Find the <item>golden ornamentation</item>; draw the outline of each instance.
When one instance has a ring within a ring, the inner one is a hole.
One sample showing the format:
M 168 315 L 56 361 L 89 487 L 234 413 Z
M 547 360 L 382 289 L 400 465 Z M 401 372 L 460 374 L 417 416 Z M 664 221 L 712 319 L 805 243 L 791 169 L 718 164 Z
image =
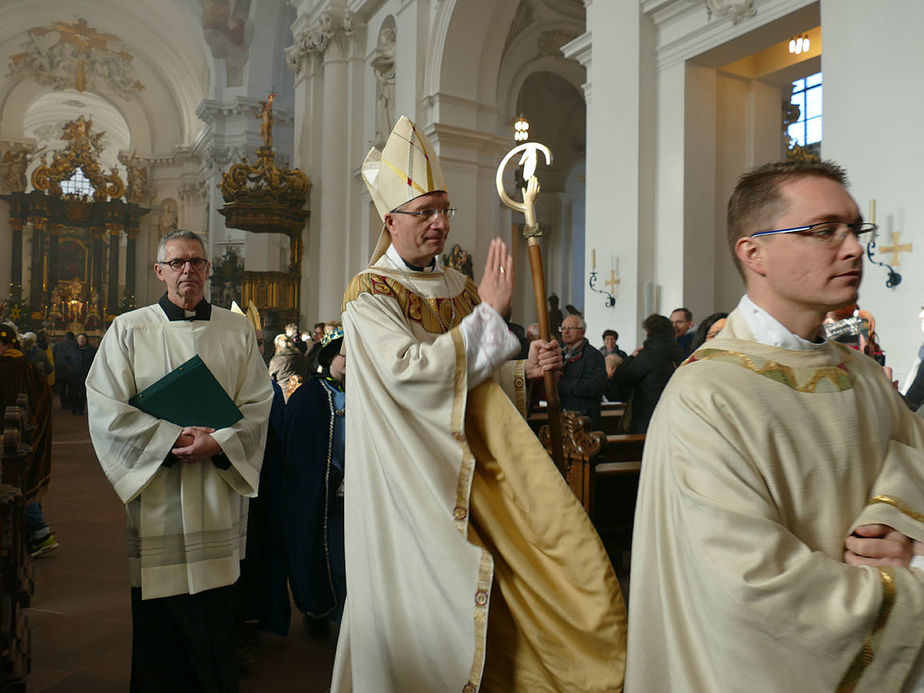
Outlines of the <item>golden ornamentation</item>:
M 458 244 L 454 244 L 449 253 L 443 255 L 443 259 L 444 265 L 458 271 L 471 279 L 474 279 L 473 268 L 473 263 L 471 255 Z
M 698 361 L 717 360 L 729 362 L 780 383 L 796 391 L 806 393 L 840 391 L 852 389 L 854 385 L 854 378 L 844 363 L 833 366 L 817 368 L 794 368 L 763 358 L 734 351 L 708 348 L 697 351 L 684 362 L 683 367 Z M 844 349 L 842 353 L 845 357 L 845 361 L 849 359 L 848 354 L 843 354 Z
M 75 120 L 65 124 L 62 139 L 69 141 L 64 151 L 55 151 L 51 165 L 46 163 L 46 155 L 42 156 L 40 166 L 33 171 L 31 180 L 35 189 L 54 197 L 63 197 L 61 183 L 69 179 L 79 167 L 94 188 L 93 200 L 98 201 L 121 198 L 125 192 L 125 185 L 115 169 L 111 169 L 109 174 L 104 173 L 98 161 L 103 149 L 101 139 L 106 131 L 91 135 L 93 121 L 80 116 Z
M 270 94 L 257 115 L 261 122 L 260 130 L 263 144 L 257 151 L 257 162 L 250 165 L 246 157 L 232 166 L 222 177 L 219 187 L 226 205 L 220 211 L 226 218 L 227 226 L 256 232 L 289 234 L 292 241 L 292 262 L 293 268 L 300 263 L 301 235 L 308 213 L 303 207 L 310 189 L 310 184 L 304 172 L 298 169 L 282 170 L 276 166 L 272 140 L 273 119 L 272 105 L 276 94 Z
M 900 244 L 899 238 L 902 231 L 894 231 L 890 232 L 892 245 L 879 247 L 879 256 L 890 253 L 892 255 L 890 264 L 894 266 L 900 266 L 900 252 L 913 252 L 913 243 Z
M 578 412 L 570 411 L 562 411 L 562 438 L 565 458 L 568 462 L 569 470 L 572 462 L 586 462 L 599 454 L 606 437 L 602 431 L 588 431 L 590 419 Z M 538 438 L 548 451 L 551 445 L 548 424 L 540 428 Z
M 882 592 L 881 601 L 878 616 L 871 630 L 865 639 L 861 648 L 849 666 L 847 671 L 836 689 L 837 693 L 850 693 L 855 690 L 866 670 L 874 658 L 886 624 L 896 601 L 896 588 L 890 568 L 879 568 Z
M 453 297 L 424 298 L 413 292 L 397 279 L 381 274 L 366 272 L 354 276 L 345 293 L 342 308 L 363 293 L 394 297 L 397 301 L 402 312 L 409 321 L 417 323 L 429 333 L 442 334 L 459 324 L 464 316 L 472 312 L 480 300 L 474 283 L 469 279 L 460 293 Z M 434 272 L 432 273 L 416 273 L 414 279 L 441 279 L 444 273 Z M 455 319 L 450 319 L 454 311 Z M 439 316 L 443 317 L 443 325 Z
M 924 515 L 913 510 L 901 499 L 886 495 L 877 495 L 870 500 L 868 504 L 885 504 L 890 505 L 917 522 L 924 522 Z
M 10 57 L 9 68 L 12 76 L 21 79 L 31 79 L 41 84 L 60 90 L 75 88 L 79 91 L 90 89 L 110 92 L 127 99 L 133 98 L 146 87 L 133 77 L 131 66 L 134 57 L 126 51 L 119 36 L 99 32 L 96 28 L 90 27 L 85 19 L 78 19 L 74 25 L 59 20 L 46 27 L 35 27 L 28 30 L 29 43 L 25 46 L 25 50 Z
M 149 181 L 148 169 L 141 165 L 140 161 L 133 154 L 130 158 L 119 158 L 126 170 L 127 182 L 125 197 L 127 201 L 141 205 L 145 204 L 153 195 L 153 188 Z

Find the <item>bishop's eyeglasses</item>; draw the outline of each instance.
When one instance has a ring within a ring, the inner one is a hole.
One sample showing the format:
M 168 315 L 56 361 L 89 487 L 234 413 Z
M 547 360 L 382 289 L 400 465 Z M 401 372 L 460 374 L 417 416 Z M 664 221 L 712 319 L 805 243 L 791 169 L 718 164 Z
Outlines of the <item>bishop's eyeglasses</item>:
M 850 222 L 826 221 L 808 225 L 784 229 L 763 231 L 752 234 L 750 238 L 779 234 L 796 233 L 832 247 L 839 247 L 847 238 L 850 233 L 861 243 L 866 243 L 872 240 L 873 235 L 878 228 L 877 224 L 870 222 Z
M 393 210 L 391 214 L 401 214 L 415 216 L 420 219 L 430 221 L 435 220 L 438 215 L 448 219 L 452 218 L 456 211 L 456 208 L 452 207 L 447 208 L 433 209 L 423 209 L 416 211 L 409 211 Z
M 158 261 L 157 264 L 169 266 L 173 271 L 177 272 L 182 271 L 188 262 L 194 270 L 201 270 L 208 261 L 204 258 L 195 257 L 197 258 L 175 258 L 168 261 Z

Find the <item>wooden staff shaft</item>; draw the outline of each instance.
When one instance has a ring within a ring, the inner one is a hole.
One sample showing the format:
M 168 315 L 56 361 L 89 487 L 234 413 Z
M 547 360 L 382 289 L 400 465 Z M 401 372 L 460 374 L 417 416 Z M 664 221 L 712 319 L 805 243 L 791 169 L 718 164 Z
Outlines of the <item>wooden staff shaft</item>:
M 561 419 L 561 407 L 558 393 L 557 378 L 555 372 L 545 372 L 544 377 L 545 390 L 552 457 L 560 472 L 564 475 L 567 471 L 564 460 L 563 449 Z M 551 339 L 541 252 L 537 237 L 530 237 L 528 241 L 528 251 L 534 292 L 538 313 L 537 320 L 541 339 L 547 341 Z

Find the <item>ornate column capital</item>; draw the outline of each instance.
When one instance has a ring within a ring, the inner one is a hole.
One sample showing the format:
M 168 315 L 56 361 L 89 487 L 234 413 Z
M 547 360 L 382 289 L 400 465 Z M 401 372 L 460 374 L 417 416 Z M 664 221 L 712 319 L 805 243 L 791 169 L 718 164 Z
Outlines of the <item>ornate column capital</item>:
M 326 58 L 343 59 L 349 56 L 359 23 L 354 13 L 350 11 L 341 12 L 323 11 L 314 22 L 302 28 L 295 28 L 293 45 L 285 49 L 288 65 L 298 74 L 304 69 L 305 63 L 315 59 L 322 60 Z
M 707 18 L 711 20 L 713 15 L 722 18 L 730 17 L 732 24 L 736 25 L 744 19 L 755 16 L 757 11 L 754 5 L 754 0 L 691 0 L 692 2 L 705 5 L 707 10 Z

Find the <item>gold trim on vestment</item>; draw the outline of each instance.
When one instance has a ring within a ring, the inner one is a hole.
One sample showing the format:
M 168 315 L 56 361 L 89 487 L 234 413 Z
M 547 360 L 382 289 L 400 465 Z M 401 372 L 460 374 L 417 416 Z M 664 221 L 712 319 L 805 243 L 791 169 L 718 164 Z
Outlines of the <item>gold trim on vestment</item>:
M 453 330 L 451 334 L 455 348 L 455 371 L 453 401 L 450 426 L 451 434 L 461 447 L 462 457 L 457 485 L 456 500 L 453 510 L 453 518 L 456 528 L 463 536 L 467 536 L 470 492 L 474 472 L 475 460 L 465 437 L 465 406 L 467 391 L 467 366 L 465 358 L 465 346 L 460 330 Z
M 397 300 L 403 314 L 409 320 L 416 323 L 429 333 L 441 334 L 454 327 L 480 303 L 476 287 L 471 280 L 467 280 L 461 291 L 453 297 L 443 297 L 427 298 L 421 296 L 394 277 L 381 273 L 370 271 L 358 274 L 351 281 L 344 295 L 342 311 L 346 309 L 347 304 L 365 292 L 375 295 L 389 296 Z M 444 275 L 442 272 L 414 272 L 413 281 L 442 280 Z
M 878 616 L 871 630 L 865 639 L 862 647 L 853 660 L 837 688 L 835 693 L 850 693 L 855 690 L 866 670 L 874 658 L 885 626 L 896 600 L 896 590 L 893 576 L 890 568 L 879 568 L 882 591 L 881 603 Z
M 452 511 L 454 524 L 462 536 L 468 537 L 470 497 L 476 462 L 465 435 L 465 408 L 468 391 L 467 364 L 464 340 L 459 329 L 450 331 L 455 349 L 455 371 L 453 401 L 450 426 L 451 433 L 460 446 L 462 455 L 456 493 L 456 502 Z M 481 546 L 479 568 L 475 592 L 473 596 L 474 641 L 474 653 L 470 677 L 462 691 L 476 692 L 479 687 L 486 657 L 486 646 L 488 611 L 493 573 L 493 559 L 487 550 Z
M 919 513 L 911 509 L 905 502 L 898 498 L 886 495 L 877 495 L 870 500 L 869 505 L 879 503 L 890 505 L 894 507 L 907 516 L 918 522 L 924 522 L 924 514 Z
M 844 363 L 833 366 L 813 368 L 793 368 L 777 362 L 757 356 L 729 350 L 706 348 L 694 352 L 682 366 L 705 360 L 721 360 L 738 365 L 799 392 L 806 393 L 844 391 L 854 388 L 854 378 Z M 833 385 L 833 389 L 828 384 Z
M 525 373 L 525 368 L 526 360 L 515 360 L 513 368 L 513 378 L 514 398 L 513 402 L 517 409 L 524 418 L 527 418 L 528 413 L 527 402 L 527 381 Z

